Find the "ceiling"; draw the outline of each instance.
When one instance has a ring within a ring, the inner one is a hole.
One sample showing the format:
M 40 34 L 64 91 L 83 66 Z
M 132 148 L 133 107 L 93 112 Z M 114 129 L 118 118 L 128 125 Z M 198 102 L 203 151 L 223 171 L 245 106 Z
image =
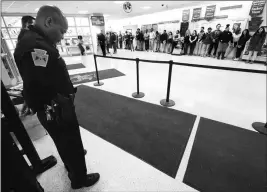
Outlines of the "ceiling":
M 81 14 L 102 13 L 106 15 L 106 19 L 112 20 L 121 19 L 129 17 L 138 16 L 151 13 L 173 9 L 199 5 L 204 3 L 201 1 L 129 1 L 132 5 L 132 13 L 125 13 L 122 7 L 123 3 L 118 4 L 113 1 L 2 1 L 1 11 L 3 14 L 20 13 L 24 14 L 27 13 L 31 13 L 36 14 L 38 8 L 44 5 L 55 5 L 59 7 L 65 14 Z M 150 9 L 143 9 L 148 6 Z M 87 13 L 83 13 L 83 11 L 87 11 Z

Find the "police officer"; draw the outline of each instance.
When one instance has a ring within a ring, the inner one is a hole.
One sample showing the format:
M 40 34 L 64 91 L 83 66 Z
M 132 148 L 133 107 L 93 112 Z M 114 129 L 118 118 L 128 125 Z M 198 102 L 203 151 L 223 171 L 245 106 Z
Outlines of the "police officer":
M 102 29 L 100 34 L 98 34 L 97 39 L 98 37 L 98 42 L 101 48 L 103 55 L 104 56 L 106 56 L 105 44 L 105 40 L 106 40 L 104 33 L 103 35 L 103 31 Z
M 68 24 L 66 19 L 60 9 L 54 6 L 43 6 L 38 11 L 35 24 L 29 28 L 18 43 L 15 50 L 14 55 L 15 60 L 23 80 L 24 97 L 28 105 L 37 115 L 40 122 L 50 135 L 56 146 L 60 156 L 68 171 L 68 175 L 71 181 L 71 187 L 75 189 L 92 186 L 100 179 L 99 173 L 87 174 L 86 163 L 85 164 L 84 150 L 81 138 L 79 126 L 75 112 L 74 103 L 74 95 L 76 91 L 71 81 L 64 61 L 60 56 L 58 51 L 55 45 L 62 39 L 68 28 Z

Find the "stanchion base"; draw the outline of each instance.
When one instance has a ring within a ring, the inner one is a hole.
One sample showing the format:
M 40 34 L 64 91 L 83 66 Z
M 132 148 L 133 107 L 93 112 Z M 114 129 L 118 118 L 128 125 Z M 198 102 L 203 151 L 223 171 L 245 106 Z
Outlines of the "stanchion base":
M 46 171 L 51 168 L 57 164 L 57 159 L 53 156 L 52 155 L 42 160 L 41 161 L 41 165 L 37 167 L 33 168 L 34 167 L 30 166 L 33 170 L 36 175 L 38 175 Z
M 253 128 L 257 131 L 262 134 L 267 135 L 267 127 L 265 127 L 266 124 L 259 122 L 254 122 L 252 125 Z
M 101 82 L 97 83 L 99 82 L 97 82 L 93 84 L 95 85 L 93 86 L 101 86 L 105 83 Z
M 160 102 L 161 105 L 167 107 L 171 107 L 175 105 L 175 102 L 174 101 L 169 99 L 169 102 L 166 101 L 166 99 L 162 99 Z
M 142 98 L 146 95 L 144 93 L 140 92 L 139 93 L 135 92 L 132 94 L 132 97 L 137 98 Z

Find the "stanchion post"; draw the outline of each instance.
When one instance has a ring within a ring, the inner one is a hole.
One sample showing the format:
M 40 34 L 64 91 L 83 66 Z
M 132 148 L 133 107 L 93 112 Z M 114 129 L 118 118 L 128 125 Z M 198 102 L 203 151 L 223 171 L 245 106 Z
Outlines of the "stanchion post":
M 96 71 L 97 81 L 98 82 L 94 83 L 94 86 L 101 86 L 105 83 L 99 81 L 99 77 L 97 63 L 95 54 L 93 54 L 95 66 Z
M 136 98 L 140 98 L 144 97 L 145 94 L 141 92 L 139 92 L 139 58 L 136 58 L 136 66 L 137 80 L 137 92 L 134 92 L 132 95 L 132 97 Z
M 173 61 L 171 59 L 169 62 L 169 69 L 168 78 L 167 93 L 166 99 L 162 99 L 160 102 L 161 105 L 167 107 L 171 107 L 175 105 L 175 102 L 174 101 L 169 99 L 170 93 L 171 82 L 172 74 Z

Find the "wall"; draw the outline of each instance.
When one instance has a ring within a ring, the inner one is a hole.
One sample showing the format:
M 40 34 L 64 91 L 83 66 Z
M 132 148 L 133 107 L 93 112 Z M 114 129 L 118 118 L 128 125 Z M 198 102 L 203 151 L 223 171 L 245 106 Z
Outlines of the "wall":
M 115 31 L 122 30 L 123 26 L 132 25 L 138 25 L 139 29 L 142 25 L 147 24 L 151 24 L 166 21 L 178 20 L 182 21 L 182 11 L 186 9 L 190 9 L 190 21 L 192 18 L 193 9 L 196 8 L 202 7 L 201 17 L 204 17 L 206 9 L 206 6 L 212 5 L 216 5 L 216 7 L 215 16 L 222 15 L 228 15 L 228 20 L 241 20 L 248 19 L 249 17 L 249 12 L 251 7 L 252 1 L 218 1 L 214 2 L 212 1 L 210 2 L 204 1 L 201 5 L 197 6 L 181 8 L 182 9 L 176 9 L 160 12 L 130 18 L 119 20 L 113 21 L 109 21 L 105 26 Z M 220 7 L 231 6 L 235 5 L 239 5 L 242 4 L 242 8 L 225 10 L 221 11 L 220 12 Z M 214 29 L 216 24 L 212 24 L 212 29 L 213 27 Z

